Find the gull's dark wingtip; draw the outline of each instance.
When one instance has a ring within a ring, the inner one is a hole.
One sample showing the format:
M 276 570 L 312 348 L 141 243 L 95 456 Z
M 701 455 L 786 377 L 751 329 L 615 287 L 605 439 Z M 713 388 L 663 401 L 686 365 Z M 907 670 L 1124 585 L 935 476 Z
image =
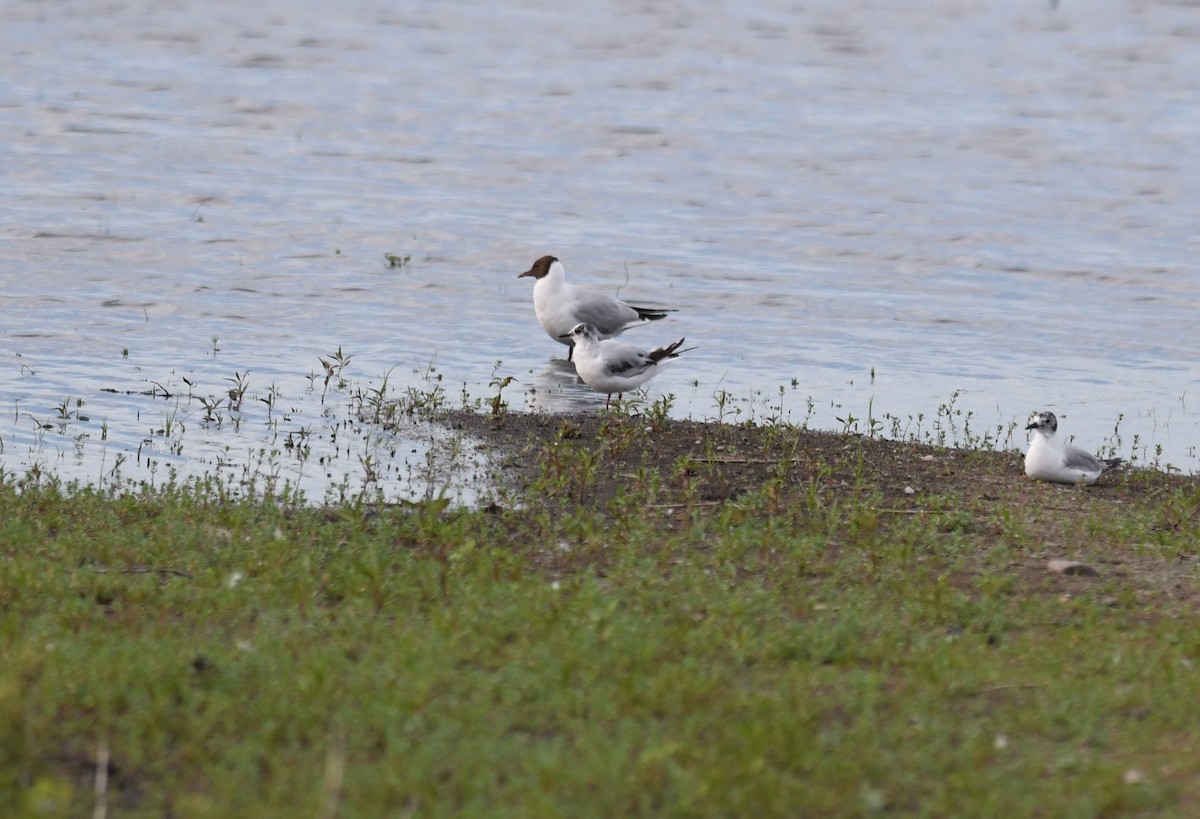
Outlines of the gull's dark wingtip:
M 666 318 L 669 313 L 678 311 L 674 308 L 652 308 L 633 305 L 628 305 L 637 313 L 639 320 L 650 321 Z
M 676 358 L 682 353 L 696 348 L 692 347 L 680 349 L 685 341 L 685 338 L 680 338 L 674 342 L 652 351 L 649 354 L 650 359 L 655 363 L 667 359 Z

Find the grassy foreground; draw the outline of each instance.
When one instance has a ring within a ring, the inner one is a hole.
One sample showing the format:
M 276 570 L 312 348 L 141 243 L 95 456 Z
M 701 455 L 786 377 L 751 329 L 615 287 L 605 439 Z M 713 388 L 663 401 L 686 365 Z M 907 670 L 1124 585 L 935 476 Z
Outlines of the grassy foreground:
M 460 416 L 455 423 L 495 442 L 510 488 L 484 509 L 452 510 L 439 503 L 327 510 L 230 500 L 217 486 L 166 487 L 134 497 L 43 485 L 0 486 L 0 816 L 347 817 L 418 816 L 1187 816 L 1200 799 L 1200 631 L 1197 627 L 1200 482 L 1149 471 L 1130 472 L 1092 490 L 1028 483 L 1017 454 L 946 449 L 771 427 L 676 422 L 614 413 L 566 419 Z M 1048 568 L 1058 557 L 1083 563 L 1065 574 Z

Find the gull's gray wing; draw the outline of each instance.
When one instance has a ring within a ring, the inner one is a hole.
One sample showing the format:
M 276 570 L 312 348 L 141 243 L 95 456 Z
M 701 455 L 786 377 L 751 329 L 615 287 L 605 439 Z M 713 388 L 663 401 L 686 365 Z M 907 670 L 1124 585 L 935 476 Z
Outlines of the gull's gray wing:
M 602 336 L 613 335 L 630 323 L 639 320 L 639 313 L 633 308 L 597 290 L 590 288 L 577 288 L 573 296 L 572 312 L 576 323 L 588 323 L 595 327 Z
M 1107 465 L 1092 454 L 1078 447 L 1071 445 L 1065 445 L 1063 451 L 1063 464 L 1066 468 L 1087 471 L 1103 471 Z
M 655 362 L 651 360 L 646 352 L 632 345 L 610 342 L 605 342 L 604 353 L 604 371 L 606 375 L 633 377 L 642 373 L 651 366 L 655 366 Z

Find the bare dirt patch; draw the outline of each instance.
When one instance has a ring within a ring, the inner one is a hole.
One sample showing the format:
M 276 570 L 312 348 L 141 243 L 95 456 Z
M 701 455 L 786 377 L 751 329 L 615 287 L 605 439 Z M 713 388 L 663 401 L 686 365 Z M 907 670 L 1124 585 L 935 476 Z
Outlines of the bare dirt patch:
M 457 412 L 448 423 L 484 442 L 499 467 L 499 480 L 525 493 L 525 503 L 536 505 L 539 494 L 554 503 L 570 502 L 602 511 L 620 497 L 639 496 L 647 514 L 660 515 L 665 525 L 675 525 L 689 516 L 732 502 L 761 517 L 802 515 L 806 503 L 839 503 L 878 516 L 881 533 L 915 521 L 928 520 L 930 527 L 968 540 L 974 552 L 968 570 L 954 584 L 970 586 L 979 571 L 1009 571 L 1024 590 L 1066 596 L 1117 581 L 1138 596 L 1166 604 L 1169 609 L 1200 607 L 1196 576 L 1200 539 L 1200 479 L 1129 468 L 1089 488 L 1033 482 L 1023 474 L 1022 453 L 955 449 L 787 427 L 735 425 L 669 420 L 610 412 L 557 416 L 522 414 L 482 415 Z M 1059 573 L 1048 568 L 1053 559 L 1077 560 L 1096 572 Z

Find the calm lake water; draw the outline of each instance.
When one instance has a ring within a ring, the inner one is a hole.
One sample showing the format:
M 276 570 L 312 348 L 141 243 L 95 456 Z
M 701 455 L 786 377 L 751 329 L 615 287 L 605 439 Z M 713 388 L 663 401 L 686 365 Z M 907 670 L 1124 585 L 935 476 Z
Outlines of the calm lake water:
M 388 496 L 417 491 L 444 439 L 417 426 L 399 433 L 348 421 L 364 391 L 443 388 L 448 405 L 494 394 L 493 378 L 515 377 L 503 393 L 512 408 L 556 412 L 603 405 L 580 385 L 533 317 L 530 281 L 516 276 L 544 253 L 560 256 L 571 278 L 680 311 L 629 336 L 650 347 L 684 335 L 696 348 L 649 383 L 649 398 L 671 394 L 676 417 L 807 421 L 811 427 L 865 429 L 873 416 L 886 434 L 927 433 L 939 412 L 1021 448 L 1028 413 L 1051 408 L 1080 445 L 1195 472 L 1199 465 L 1200 215 L 1200 9 L 1196 3 L 1123 0 L 737 3 L 641 0 L 590 3 L 264 0 L 255 4 L 174 0 L 145 4 L 18 0 L 0 10 L 0 331 L 0 464 L 9 475 L 35 469 L 89 482 L 161 481 L 169 474 L 275 475 L 318 497 L 377 472 Z M 351 360 L 327 389 L 322 365 L 339 351 Z M 228 390 L 244 388 L 241 410 L 229 406 Z

